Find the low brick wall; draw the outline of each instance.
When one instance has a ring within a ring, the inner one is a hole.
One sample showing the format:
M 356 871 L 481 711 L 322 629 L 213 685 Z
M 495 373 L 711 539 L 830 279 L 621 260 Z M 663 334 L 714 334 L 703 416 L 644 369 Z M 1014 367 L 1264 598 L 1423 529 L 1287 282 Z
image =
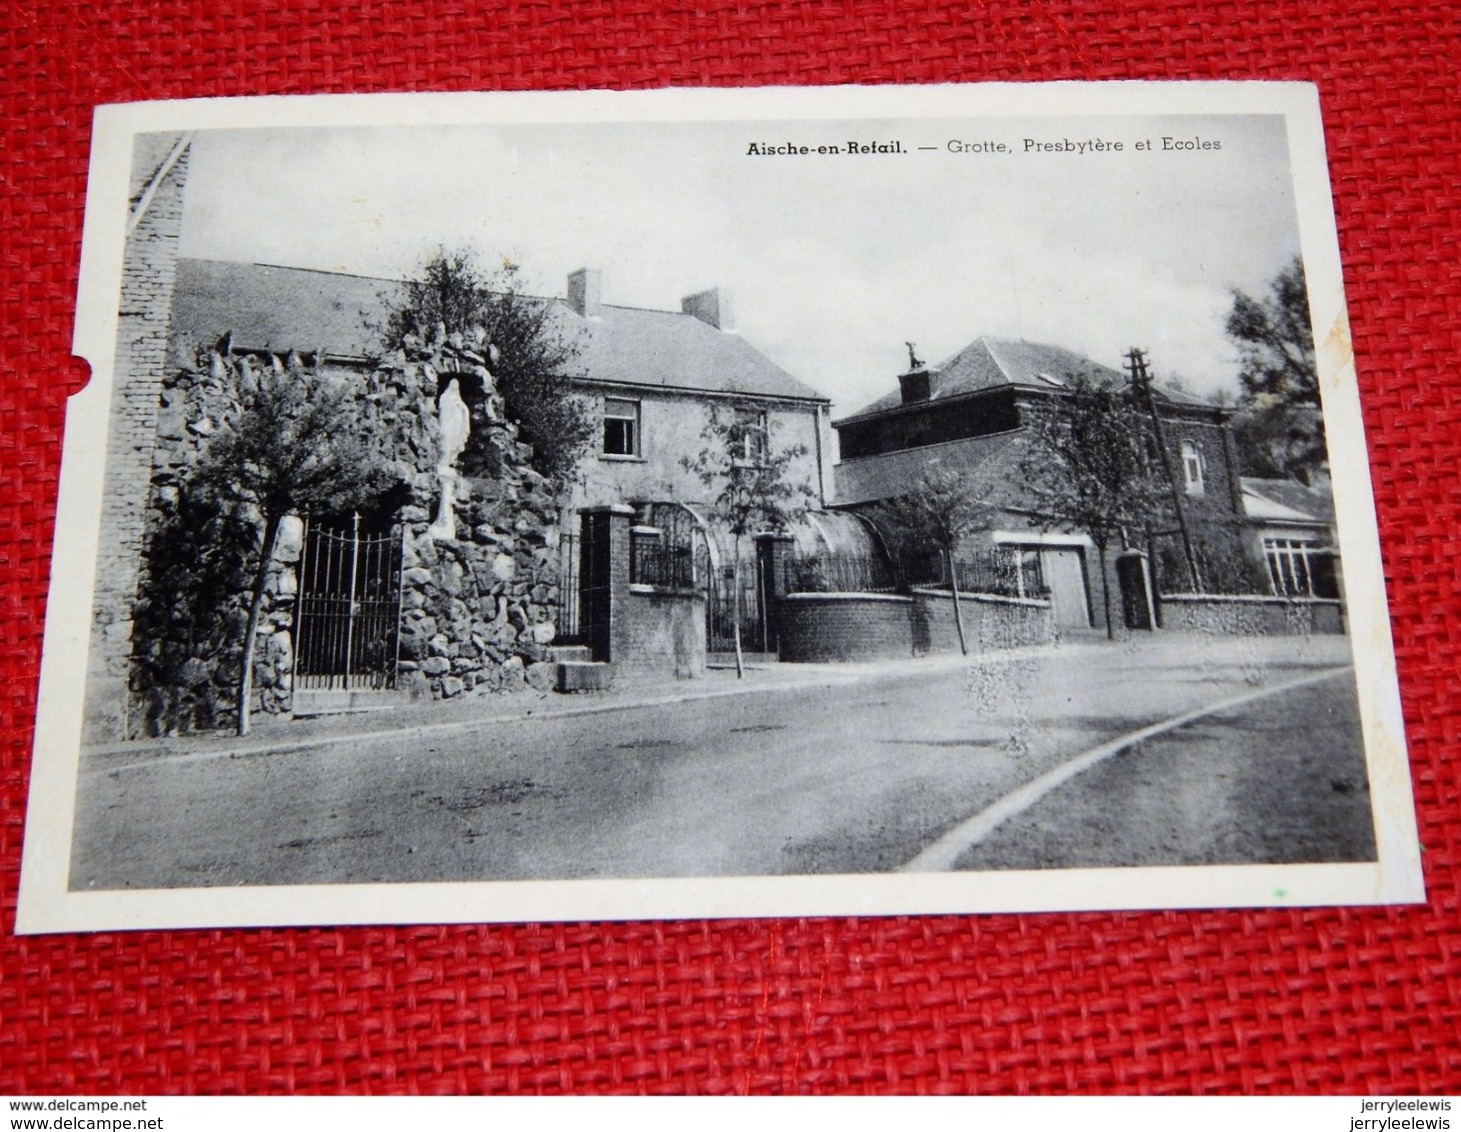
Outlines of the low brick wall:
M 951 595 L 944 591 L 917 590 L 911 595 L 840 593 L 811 593 L 787 595 L 778 601 L 778 628 L 782 662 L 823 662 L 902 658 L 931 653 L 951 653 L 959 649 Z M 970 653 L 1053 640 L 1053 616 L 1048 602 L 981 595 L 961 595 L 960 606 Z
M 1161 599 L 1161 616 L 1163 629 L 1230 635 L 1270 636 L 1275 635 L 1340 634 L 1345 632 L 1341 601 L 1329 599 L 1218 595 L 1164 595 Z
M 778 633 L 781 661 L 804 662 L 847 661 L 913 656 L 912 597 L 897 595 L 842 593 L 806 593 L 783 596 L 778 602 Z
M 969 653 L 1052 642 L 1055 636 L 1053 611 L 1048 601 L 1007 597 L 995 595 L 961 593 L 959 605 Z M 914 644 L 916 652 L 944 653 L 958 651 L 959 645 L 952 595 L 948 590 L 914 589 Z M 926 622 L 926 637 L 919 641 L 919 613 Z
M 641 585 L 629 585 L 628 592 L 617 601 L 612 632 L 612 655 L 616 673 L 632 679 L 646 677 L 701 678 L 706 671 L 706 608 L 704 595 L 698 592 L 663 589 Z

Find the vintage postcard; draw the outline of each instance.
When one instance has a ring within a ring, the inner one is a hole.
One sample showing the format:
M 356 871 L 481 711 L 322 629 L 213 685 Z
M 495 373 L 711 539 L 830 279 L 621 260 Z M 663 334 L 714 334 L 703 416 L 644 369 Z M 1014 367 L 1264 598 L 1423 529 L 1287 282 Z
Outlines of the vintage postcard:
M 1365 904 L 1423 900 L 1416 829 L 1316 91 L 1303 83 L 1123 83 L 287 98 L 116 105 L 97 110 L 75 342 L 93 377 L 70 404 L 17 928 L 23 932 L 202 926 Z

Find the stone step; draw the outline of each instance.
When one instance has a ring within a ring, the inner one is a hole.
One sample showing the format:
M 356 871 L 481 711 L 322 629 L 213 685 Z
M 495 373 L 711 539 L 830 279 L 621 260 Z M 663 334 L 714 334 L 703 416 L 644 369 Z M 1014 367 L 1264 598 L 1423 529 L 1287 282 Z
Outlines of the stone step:
M 613 664 L 583 660 L 565 660 L 558 662 L 558 675 L 557 688 L 560 693 L 572 693 L 608 690 L 612 686 L 613 674 Z
M 293 714 L 295 718 L 326 715 L 395 710 L 409 703 L 411 699 L 406 692 L 398 690 L 296 690 L 293 699 Z
M 592 662 L 591 649 L 586 645 L 552 645 L 547 648 L 548 658 L 553 661 L 562 662 Z

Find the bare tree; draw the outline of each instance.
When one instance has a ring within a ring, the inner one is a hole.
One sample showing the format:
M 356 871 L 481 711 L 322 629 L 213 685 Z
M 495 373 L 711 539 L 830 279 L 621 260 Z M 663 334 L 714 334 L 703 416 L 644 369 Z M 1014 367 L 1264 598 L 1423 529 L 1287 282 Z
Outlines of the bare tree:
M 898 543 L 906 547 L 934 549 L 944 561 L 950 580 L 956 627 L 962 654 L 968 654 L 962 615 L 955 557 L 956 548 L 966 536 L 991 527 L 994 509 L 980 498 L 966 476 L 957 471 L 935 465 L 925 471 L 911 492 L 881 502 L 871 512 L 872 521 L 890 532 Z
M 772 451 L 770 428 L 762 413 L 727 413 L 713 406 L 710 420 L 700 434 L 705 446 L 696 457 L 682 457 L 682 467 L 696 475 L 714 494 L 709 503 L 711 513 L 733 537 L 732 614 L 737 676 L 744 677 L 741 635 L 740 566 L 742 538 L 757 532 L 782 532 L 806 511 L 814 496 L 809 484 L 788 477 L 792 463 L 807 456 L 807 447 L 799 444 Z
M 1066 390 L 1031 415 L 1027 430 L 1027 447 L 1020 464 L 1035 520 L 1043 529 L 1074 529 L 1087 535 L 1096 549 L 1108 639 L 1115 636 L 1107 567 L 1109 546 L 1150 529 L 1169 509 L 1168 487 L 1161 472 L 1148 419 L 1132 390 L 1105 386 L 1085 376 L 1071 376 Z
M 242 394 L 240 413 L 212 438 L 190 477 L 190 487 L 205 497 L 241 508 L 258 524 L 259 536 L 243 642 L 236 702 L 238 735 L 248 735 L 255 644 L 267 573 L 274 556 L 282 520 L 292 514 L 337 514 L 367 506 L 391 486 L 392 478 L 375 443 L 364 433 L 351 386 L 296 365 L 267 367 L 257 374 L 245 359 L 236 374 Z

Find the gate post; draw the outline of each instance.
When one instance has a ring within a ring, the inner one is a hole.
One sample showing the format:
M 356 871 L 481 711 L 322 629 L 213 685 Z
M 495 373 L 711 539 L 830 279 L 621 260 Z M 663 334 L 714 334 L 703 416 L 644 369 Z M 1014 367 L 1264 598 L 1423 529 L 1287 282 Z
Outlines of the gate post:
M 352 514 L 349 586 L 345 640 L 344 679 L 346 688 L 350 689 L 353 673 L 354 645 L 357 624 L 360 538 L 360 513 L 356 511 Z
M 1138 550 L 1128 549 L 1117 556 L 1115 563 L 1126 629 L 1153 630 L 1156 626 L 1151 582 L 1145 554 Z
M 631 527 L 635 513 L 633 508 L 622 503 L 581 509 L 580 586 L 580 615 L 583 636 L 594 661 L 612 662 L 613 627 L 617 604 L 627 595 L 630 581 Z
M 779 652 L 778 601 L 786 593 L 785 576 L 786 563 L 790 560 L 794 539 L 788 534 L 762 533 L 755 536 L 757 575 L 757 594 L 764 652 Z

